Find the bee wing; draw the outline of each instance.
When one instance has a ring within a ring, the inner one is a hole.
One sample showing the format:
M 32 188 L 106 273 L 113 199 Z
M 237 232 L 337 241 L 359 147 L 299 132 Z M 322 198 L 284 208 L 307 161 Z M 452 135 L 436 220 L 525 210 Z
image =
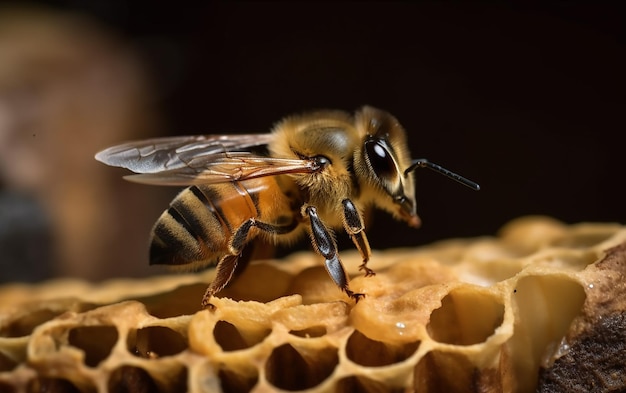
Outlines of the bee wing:
M 108 148 L 96 154 L 95 158 L 108 165 L 126 168 L 138 174 L 126 176 L 127 180 L 147 184 L 180 186 L 198 184 L 217 183 L 290 173 L 311 173 L 320 169 L 320 165 L 313 160 L 277 158 L 254 154 L 248 151 L 254 147 L 266 145 L 272 140 L 272 134 L 244 134 L 240 135 L 215 135 L 157 138 L 126 143 Z
M 125 176 L 126 180 L 145 184 L 183 186 L 198 184 L 204 184 L 237 181 L 281 174 L 306 173 L 314 173 L 322 168 L 315 160 L 309 160 L 278 158 L 257 155 L 247 152 L 234 152 L 232 153 L 217 153 L 196 158 L 191 161 L 191 165 L 156 173 L 147 173 Z
M 217 135 L 204 135 L 156 138 L 130 142 L 108 148 L 97 153 L 95 159 L 111 166 L 122 167 L 141 174 L 156 173 L 184 168 L 196 165 L 203 165 L 202 158 L 211 156 L 215 154 L 233 151 L 244 151 L 253 147 L 265 145 L 271 141 L 273 134 L 267 133 L 263 134 Z

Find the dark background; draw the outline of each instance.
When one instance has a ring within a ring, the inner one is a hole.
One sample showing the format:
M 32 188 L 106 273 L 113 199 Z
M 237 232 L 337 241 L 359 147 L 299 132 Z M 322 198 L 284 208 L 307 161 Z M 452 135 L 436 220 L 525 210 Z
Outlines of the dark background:
M 624 41 L 624 14 L 612 6 L 562 2 L 528 6 L 501 6 L 484 4 L 448 3 L 214 3 L 199 7 L 182 2 L 126 3 L 95 2 L 88 6 L 78 1 L 68 5 L 89 12 L 135 43 L 144 54 L 160 89 L 159 104 L 169 120 L 171 133 L 263 132 L 284 115 L 314 108 L 334 108 L 353 110 L 367 103 L 393 112 L 408 130 L 413 157 L 425 157 L 481 183 L 482 191 L 475 193 L 429 171 L 418 173 L 418 209 L 424 223 L 419 232 L 397 225 L 384 215 L 377 215 L 369 234 L 376 246 L 418 244 L 445 237 L 491 234 L 510 219 L 527 214 L 545 214 L 572 223 L 582 221 L 626 221 L 626 207 L 623 201 L 623 134 L 626 129 L 626 61 Z
M 418 245 L 448 237 L 491 235 L 509 220 L 523 215 L 544 214 L 571 223 L 586 221 L 626 221 L 626 209 L 623 199 L 623 133 L 626 128 L 624 14 L 617 8 L 605 4 L 558 2 L 529 5 L 496 5 L 484 3 L 287 3 L 235 3 L 145 2 L 69 1 L 52 4 L 56 8 L 89 14 L 139 51 L 157 88 L 154 99 L 166 122 L 166 134 L 265 132 L 284 115 L 316 108 L 337 108 L 351 111 L 367 103 L 392 112 L 407 129 L 413 158 L 427 158 L 482 184 L 482 191 L 474 192 L 429 171 L 418 172 L 418 210 L 424 225 L 417 232 L 381 213 L 376 215 L 368 231 L 373 248 Z

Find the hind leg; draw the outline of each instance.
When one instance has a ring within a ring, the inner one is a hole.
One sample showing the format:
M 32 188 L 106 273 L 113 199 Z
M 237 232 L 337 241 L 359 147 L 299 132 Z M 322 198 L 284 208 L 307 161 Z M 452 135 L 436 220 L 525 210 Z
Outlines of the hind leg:
M 203 308 L 214 308 L 209 302 L 212 296 L 223 289 L 231 280 L 238 269 L 239 260 L 243 250 L 248 241 L 248 236 L 251 228 L 255 227 L 262 231 L 272 234 L 283 234 L 291 231 L 296 227 L 295 223 L 291 225 L 281 226 L 266 223 L 259 221 L 254 218 L 250 218 L 237 228 L 229 243 L 229 253 L 220 259 L 216 267 L 216 276 L 205 292 L 201 304 Z

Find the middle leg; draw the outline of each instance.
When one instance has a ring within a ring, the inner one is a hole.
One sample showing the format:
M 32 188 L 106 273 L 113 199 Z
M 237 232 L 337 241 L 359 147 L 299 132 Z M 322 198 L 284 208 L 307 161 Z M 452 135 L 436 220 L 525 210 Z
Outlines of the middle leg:
M 303 214 L 309 218 L 311 225 L 311 238 L 315 251 L 325 258 L 325 266 L 327 271 L 337 286 L 343 290 L 346 294 L 357 302 L 366 295 L 362 293 L 356 293 L 349 289 L 349 279 L 341 261 L 340 261 L 336 244 L 329 229 L 322 222 L 317 213 L 317 209 L 310 205 L 303 209 Z
M 371 249 L 364 230 L 365 226 L 361 215 L 353 202 L 349 199 L 344 199 L 342 202 L 344 216 L 343 217 L 344 228 L 349 235 L 361 255 L 363 262 L 359 267 L 359 270 L 364 270 L 366 276 L 372 276 L 376 273 L 366 265 L 371 255 Z

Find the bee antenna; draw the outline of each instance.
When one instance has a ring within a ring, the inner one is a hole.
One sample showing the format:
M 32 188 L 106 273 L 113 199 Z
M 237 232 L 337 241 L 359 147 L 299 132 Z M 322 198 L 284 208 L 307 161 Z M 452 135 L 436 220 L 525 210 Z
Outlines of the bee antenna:
M 425 159 L 415 159 L 412 163 L 404 172 L 404 177 L 408 176 L 409 173 L 418 168 L 428 168 L 446 176 L 451 179 L 456 181 L 476 191 L 480 190 L 480 185 L 468 179 L 446 169 Z

